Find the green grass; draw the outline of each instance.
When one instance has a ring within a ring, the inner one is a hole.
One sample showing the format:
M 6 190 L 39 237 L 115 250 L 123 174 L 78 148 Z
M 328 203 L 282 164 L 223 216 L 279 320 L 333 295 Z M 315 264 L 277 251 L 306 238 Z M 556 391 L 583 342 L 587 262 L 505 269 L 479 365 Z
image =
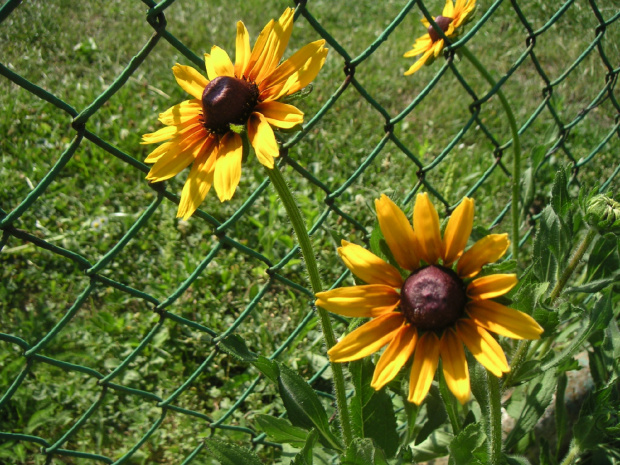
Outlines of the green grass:
M 154 32 L 145 20 L 146 7 L 139 1 L 75 2 L 58 0 L 24 2 L 0 25 L 1 63 L 81 111 L 108 87 Z M 142 173 L 85 139 L 60 175 L 14 225 L 53 244 L 74 251 L 94 264 L 122 238 L 157 196 Z M 0 255 L 0 332 L 20 337 L 32 346 L 50 331 L 89 283 L 88 277 L 71 261 L 11 236 Z M 9 213 L 38 184 L 76 135 L 68 115 L 4 78 L 0 78 L 0 208 Z M 192 273 L 218 243 L 213 227 L 195 216 L 186 222 L 175 220 L 176 206 L 165 198 L 146 224 L 100 274 L 164 301 Z M 40 354 L 109 374 L 133 351 L 160 319 L 146 300 L 99 284 L 69 323 Z M 150 148 L 139 144 L 141 135 L 158 129 L 157 114 L 186 98 L 169 69 L 176 63 L 192 64 L 163 39 L 129 80 L 86 124 L 88 130 L 138 160 L 146 158 Z M 334 191 L 348 179 L 384 136 L 382 116 L 350 86 L 289 155 Z M 36 435 L 53 444 L 100 397 L 101 387 L 89 376 L 34 361 L 34 367 L 0 414 L 0 431 Z M 361 243 L 374 226 L 373 200 L 384 192 L 401 201 L 417 183 L 416 166 L 393 144 L 389 142 L 359 178 L 336 201 L 336 206 L 366 229 L 332 213 L 313 238 L 325 283 L 330 284 L 345 270 L 335 251 L 337 235 Z M 192 285 L 166 310 L 221 333 L 231 326 L 267 282 L 266 263 L 225 245 Z M 162 329 L 113 382 L 167 398 L 197 369 L 213 349 L 207 334 L 167 319 Z M 199 56 L 216 43 L 233 55 L 235 22 L 243 18 L 253 42 L 263 25 L 290 4 L 286 1 L 217 1 L 179 0 L 166 10 L 168 30 Z M 355 78 L 392 117 L 399 113 L 422 91 L 443 63 L 442 59 L 411 77 L 401 76 L 412 61 L 401 56 L 424 30 L 415 7 L 383 45 L 356 69 Z M 393 129 L 397 137 L 425 165 L 437 157 L 469 119 L 472 99 L 449 71 L 423 102 Z M 109 389 L 100 407 L 62 448 L 100 454 L 116 460 L 128 451 L 162 414 L 155 402 Z M 404 2 L 362 0 L 355 2 L 308 1 L 308 10 L 353 57 L 363 52 L 400 11 Z M 276 280 L 238 330 L 252 351 L 269 355 L 284 342 L 310 309 L 307 295 Z M 292 229 L 274 192 L 267 188 L 239 221 L 226 230 L 226 235 L 277 264 L 296 244 Z M 217 419 L 224 415 L 257 374 L 255 370 L 219 353 L 192 385 L 173 404 Z M 493 146 L 475 122 L 459 143 L 425 179 L 452 205 L 458 201 L 494 162 Z M 597 23 L 586 1 L 577 1 L 559 21 L 537 39 L 536 55 L 551 80 L 559 77 L 592 41 Z M 570 131 L 563 148 L 550 155 L 536 173 L 534 200 L 546 205 L 555 171 L 569 162 L 568 152 L 577 160 L 587 157 L 613 127 L 618 112 L 607 98 Z M 526 34 L 507 1 L 467 45 L 497 78 L 503 75 L 525 49 Z M 128 463 L 179 463 L 209 434 L 208 421 L 170 411 L 158 429 Z M 554 91 L 552 103 L 563 124 L 572 121 L 604 85 L 606 70 L 596 48 Z M 528 58 L 503 88 L 521 126 L 542 101 L 543 81 Z M 309 378 L 326 360 L 316 321 L 311 321 L 280 358 Z M 488 227 L 510 200 L 510 178 L 498 167 L 475 193 L 477 225 Z M 241 183 L 232 201 L 221 205 L 212 191 L 201 209 L 224 223 L 267 176 L 252 155 L 244 165 Z M 333 49 L 309 96 L 298 103 L 309 121 L 343 82 L 343 60 Z M 253 413 L 282 413 L 273 386 L 262 381 L 224 424 L 251 427 Z M 533 166 L 531 155 L 540 149 L 544 154 L 559 137 L 551 112 L 544 110 L 523 135 L 523 170 Z M 606 181 L 616 168 L 620 142 L 616 134 L 579 172 L 578 181 L 588 186 Z M 309 225 L 324 211 L 325 192 L 289 168 L 283 168 Z M 26 364 L 17 345 L 0 341 L 0 393 L 6 390 Z M 0 459 L 22 464 L 45 463 L 38 444 L 11 440 L 0 445 Z M 496 96 L 481 108 L 480 120 L 502 145 L 510 138 L 508 124 Z M 536 29 L 555 13 L 557 5 L 537 0 L 521 7 Z M 620 58 L 620 20 L 609 26 L 602 47 L 612 65 Z M 316 31 L 300 17 L 288 48 L 288 54 L 319 37 Z M 480 97 L 490 89 L 466 61 L 455 64 Z M 295 257 L 278 273 L 308 288 L 301 261 Z M 249 446 L 248 433 L 216 429 L 216 433 Z M 166 183 L 169 192 L 180 194 L 186 173 Z M 280 451 L 269 447 L 260 449 L 267 463 L 276 461 Z M 85 459 L 61 457 L 51 463 L 93 463 Z M 618 9 L 599 1 L 604 17 L 610 18 Z M 330 391 L 327 374 L 314 387 Z M 508 149 L 501 160 L 510 170 L 512 154 Z M 492 3 L 480 1 L 478 19 Z M 511 232 L 508 216 L 497 229 Z M 427 2 L 433 12 L 444 2 Z M 197 463 L 209 460 L 203 450 Z M 609 187 L 617 192 L 618 177 Z

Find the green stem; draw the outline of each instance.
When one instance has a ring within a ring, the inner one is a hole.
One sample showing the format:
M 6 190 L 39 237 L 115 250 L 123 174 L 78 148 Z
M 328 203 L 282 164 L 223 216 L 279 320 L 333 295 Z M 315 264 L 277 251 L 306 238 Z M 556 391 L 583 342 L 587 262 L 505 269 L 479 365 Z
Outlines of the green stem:
M 580 453 L 580 449 L 578 445 L 573 441 L 569 450 L 569 451 L 564 459 L 561 464 L 562 465 L 572 465 L 579 454 Z
M 511 367 L 510 371 L 505 378 L 502 386 L 504 390 L 511 386 L 512 380 L 515 374 L 525 360 L 531 341 L 521 340 L 518 344 L 517 349 L 511 361 Z
M 515 118 L 510 105 L 502 91 L 501 88 L 497 88 L 497 94 L 503 107 L 509 122 L 513 143 L 512 197 L 511 208 L 513 236 L 512 239 L 512 256 L 514 260 L 518 262 L 519 246 L 519 210 L 520 188 L 520 168 L 521 148 L 518 130 Z M 492 87 L 496 87 L 497 83 L 491 75 L 472 53 L 464 46 L 458 49 L 481 74 Z
M 488 407 L 488 438 L 489 464 L 494 465 L 499 465 L 501 462 L 502 438 L 501 407 L 501 401 L 499 385 L 499 379 L 487 370 Z
M 561 292 L 564 288 L 569 279 L 596 235 L 596 230 L 590 229 L 584 238 L 584 239 L 570 261 L 550 294 L 550 304 L 552 305 L 558 297 Z
M 319 271 L 310 239 L 301 213 L 285 180 L 276 163 L 273 169 L 266 169 L 272 183 L 285 207 L 286 211 L 295 231 L 306 266 L 312 289 L 315 294 L 323 290 Z M 337 407 L 342 430 L 343 439 L 347 448 L 352 440 L 352 432 L 351 423 L 347 406 L 345 385 L 342 364 L 331 362 L 331 367 L 333 375 Z M 317 307 L 321 328 L 328 350 L 337 343 L 329 316 L 326 310 Z

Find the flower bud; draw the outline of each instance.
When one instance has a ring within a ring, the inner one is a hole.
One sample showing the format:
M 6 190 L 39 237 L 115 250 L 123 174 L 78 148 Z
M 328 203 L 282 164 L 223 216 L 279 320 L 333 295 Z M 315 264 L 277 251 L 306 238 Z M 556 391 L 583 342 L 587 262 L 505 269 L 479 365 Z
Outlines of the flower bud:
M 603 194 L 600 194 L 593 197 L 587 202 L 586 211 L 586 222 L 591 226 L 596 229 L 602 234 L 609 233 L 620 234 L 620 203 Z

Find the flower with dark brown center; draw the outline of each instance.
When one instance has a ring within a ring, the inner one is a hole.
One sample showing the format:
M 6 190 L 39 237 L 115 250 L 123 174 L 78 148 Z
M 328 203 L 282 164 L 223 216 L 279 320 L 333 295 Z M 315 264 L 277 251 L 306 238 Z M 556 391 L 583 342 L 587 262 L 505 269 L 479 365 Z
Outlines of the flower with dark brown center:
M 446 17 L 440 15 L 434 19 L 435 23 L 438 25 L 445 34 L 448 30 L 451 22 L 452 24 L 453 18 Z M 428 28 L 428 33 L 432 41 L 435 42 L 441 38 L 440 36 L 432 24 Z
M 415 270 L 406 280 L 401 289 L 401 308 L 407 319 L 411 324 L 422 330 L 440 330 L 452 324 L 463 315 L 466 301 L 465 288 L 463 282 L 453 270 L 439 265 L 432 265 Z
M 237 24 L 235 63 L 222 48 L 215 46 L 205 56 L 206 77 L 191 67 L 177 64 L 172 69 L 177 82 L 192 98 L 173 106 L 159 115 L 159 120 L 165 127 L 143 136 L 142 144 L 160 144 L 146 157 L 145 162 L 154 164 L 147 175 L 148 181 L 159 182 L 172 178 L 191 165 L 181 196 L 177 216 L 186 220 L 195 212 L 212 187 L 221 202 L 230 200 L 238 187 L 242 171 L 242 163 L 247 159 L 244 147 L 244 133 L 259 162 L 268 169 L 274 169 L 275 159 L 280 155 L 279 146 L 274 130 L 290 130 L 300 127 L 304 120 L 304 112 L 281 99 L 298 92 L 312 82 L 324 64 L 327 53 L 324 38 L 307 44 L 286 60 L 282 60 L 293 29 L 295 10 L 288 7 L 279 19 L 270 21 L 265 27 L 252 49 L 248 30 L 240 20 Z
M 403 212 L 385 194 L 374 202 L 381 232 L 398 268 L 360 246 L 344 241 L 338 251 L 345 264 L 365 285 L 338 288 L 316 294 L 316 305 L 343 316 L 371 319 L 344 337 L 328 351 L 331 362 L 347 362 L 361 359 L 384 349 L 377 361 L 371 385 L 377 391 L 390 382 L 411 359 L 408 400 L 419 405 L 428 393 L 440 360 L 446 383 L 451 391 L 462 404 L 468 400 L 471 392 L 465 346 L 478 361 L 494 375 L 499 377 L 510 370 L 503 349 L 489 332 L 517 339 L 539 339 L 542 329 L 531 316 L 491 300 L 507 293 L 517 282 L 515 274 L 493 274 L 477 277 L 483 266 L 499 259 L 507 250 L 509 242 L 506 234 L 492 234 L 481 239 L 465 251 L 473 225 L 474 201 L 466 197 L 451 215 L 442 236 L 438 214 L 426 193 L 417 195 L 413 211 L 413 227 Z M 407 270 L 411 274 L 404 280 L 400 270 Z
M 439 55 L 446 44 L 444 38 L 434 26 L 424 17 L 422 21 L 427 30 L 427 33 L 416 39 L 412 49 L 405 53 L 403 57 L 414 57 L 422 55 L 404 74 L 411 75 L 420 69 L 423 65 L 427 65 L 433 62 Z M 443 9 L 442 14 L 434 18 L 434 22 L 443 32 L 445 37 L 451 39 L 461 33 L 465 24 L 471 20 L 476 6 L 476 0 L 447 0 Z
M 206 129 L 218 134 L 223 134 L 229 131 L 231 124 L 241 125 L 246 122 L 258 102 L 259 92 L 257 85 L 242 79 L 226 76 L 219 76 L 209 82 L 202 93 L 203 125 Z

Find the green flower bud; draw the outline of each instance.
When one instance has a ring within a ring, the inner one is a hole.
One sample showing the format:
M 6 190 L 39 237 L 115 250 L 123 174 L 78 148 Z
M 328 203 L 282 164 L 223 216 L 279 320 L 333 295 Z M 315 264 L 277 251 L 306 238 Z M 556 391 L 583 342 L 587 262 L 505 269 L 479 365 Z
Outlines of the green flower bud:
M 586 222 L 602 234 L 609 233 L 620 234 L 620 203 L 603 194 L 600 194 L 593 197 L 587 202 L 586 211 Z

